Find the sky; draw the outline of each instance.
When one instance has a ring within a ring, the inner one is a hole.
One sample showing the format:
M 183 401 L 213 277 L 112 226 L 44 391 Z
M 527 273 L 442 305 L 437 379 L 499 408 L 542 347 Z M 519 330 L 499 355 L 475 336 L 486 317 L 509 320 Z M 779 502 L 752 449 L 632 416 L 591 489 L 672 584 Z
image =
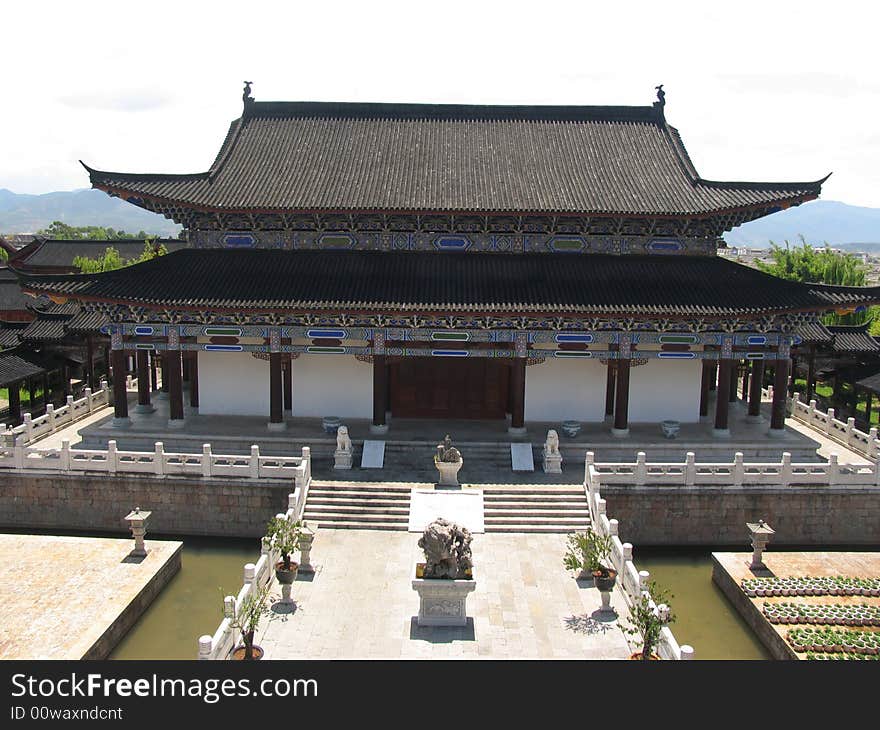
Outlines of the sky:
M 665 84 L 667 121 L 678 128 L 701 176 L 712 180 L 813 181 L 833 172 L 821 197 L 856 205 L 880 207 L 880 79 L 875 48 L 880 9 L 876 3 L 761 1 L 714 2 L 496 1 L 393 2 L 389 0 L 300 2 L 152 0 L 148 3 L 46 0 L 4 3 L 2 57 L 4 93 L 0 99 L 0 187 L 24 194 L 89 187 L 80 159 L 97 169 L 130 172 L 196 172 L 208 169 L 232 120 L 240 116 L 243 79 L 251 80 L 256 100 L 364 101 L 492 104 L 651 105 L 656 84 Z

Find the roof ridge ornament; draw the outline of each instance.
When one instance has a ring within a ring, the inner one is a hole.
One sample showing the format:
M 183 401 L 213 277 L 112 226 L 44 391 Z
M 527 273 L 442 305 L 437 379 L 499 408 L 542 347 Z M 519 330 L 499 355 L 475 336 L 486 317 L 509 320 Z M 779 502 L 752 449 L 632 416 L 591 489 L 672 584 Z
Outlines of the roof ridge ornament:
M 242 82 L 245 84 L 242 98 L 244 106 L 247 109 L 250 105 L 254 103 L 254 99 L 251 94 L 251 85 L 255 82 L 249 81 Z
M 664 107 L 665 105 L 665 93 L 663 90 L 663 84 L 661 84 L 655 87 L 657 93 L 657 102 L 655 102 L 655 106 Z

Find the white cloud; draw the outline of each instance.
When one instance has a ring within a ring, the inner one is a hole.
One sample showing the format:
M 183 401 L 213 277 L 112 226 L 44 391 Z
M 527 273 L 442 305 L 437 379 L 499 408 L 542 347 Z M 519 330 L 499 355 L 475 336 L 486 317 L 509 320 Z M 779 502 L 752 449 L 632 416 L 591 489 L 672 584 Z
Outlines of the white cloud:
M 742 0 L 734 4 L 637 1 L 618 4 L 554 0 L 530 1 L 365 2 L 277 3 L 268 1 L 192 3 L 153 0 L 149 6 L 94 0 L 87 2 L 8 3 L 4 10 L 4 58 L 13 60 L 15 87 L 0 103 L 0 185 L 22 193 L 82 187 L 86 179 L 76 159 L 109 170 L 187 172 L 207 169 L 230 123 L 240 113 L 241 80 L 253 79 L 256 99 L 552 104 L 650 104 L 656 83 L 665 83 L 668 119 L 678 126 L 701 174 L 712 179 L 813 180 L 834 169 L 825 197 L 878 207 L 876 119 L 880 118 L 880 85 L 875 79 L 875 34 L 880 14 L 875 4 L 800 2 L 796 5 Z

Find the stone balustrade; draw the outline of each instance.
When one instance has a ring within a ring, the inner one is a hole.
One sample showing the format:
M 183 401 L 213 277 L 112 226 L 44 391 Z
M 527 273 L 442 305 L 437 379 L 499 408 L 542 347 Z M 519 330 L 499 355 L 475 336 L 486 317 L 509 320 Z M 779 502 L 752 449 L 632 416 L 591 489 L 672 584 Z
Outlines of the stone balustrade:
M 15 427 L 2 429 L 2 443 L 9 446 L 16 443 L 28 444 L 86 417 L 109 403 L 109 388 L 106 382 L 102 380 L 100 388 L 94 392 L 89 388 L 85 388 L 83 397 L 75 400 L 72 396 L 67 396 L 66 405 L 56 408 L 51 404 L 46 405 L 46 414 L 33 419 L 30 413 L 23 414 L 23 423 Z
M 20 443 L 0 447 L 0 469 L 74 473 L 95 472 L 107 474 L 152 474 L 158 476 L 187 475 L 206 477 L 227 477 L 253 479 L 292 479 L 298 487 L 309 484 L 311 478 L 310 447 L 303 447 L 301 456 L 262 456 L 257 445 L 252 446 L 250 455 L 226 455 L 213 453 L 210 444 L 205 444 L 200 454 L 165 452 L 162 442 L 156 442 L 152 452 L 118 450 L 115 440 L 109 441 L 107 449 L 72 449 L 68 440 L 63 440 L 61 448 L 44 448 L 28 447 Z
M 876 462 L 880 451 L 880 440 L 878 440 L 878 429 L 874 426 L 866 433 L 856 428 L 854 418 L 849 418 L 845 421 L 841 421 L 835 418 L 835 411 L 832 407 L 825 411 L 818 409 L 816 400 L 812 400 L 807 404 L 801 402 L 799 393 L 795 392 L 789 402 L 789 415 L 797 420 L 824 434 L 829 438 L 866 457 Z
M 224 618 L 213 635 L 202 635 L 198 640 L 198 660 L 225 660 L 229 658 L 239 639 L 237 632 L 231 625 L 244 600 L 253 590 L 261 588 L 269 584 L 274 576 L 274 566 L 281 558 L 280 553 L 263 539 L 261 553 L 256 563 L 249 563 L 244 566 L 244 578 L 242 587 L 236 596 L 226 596 L 224 600 Z M 288 495 L 288 508 L 284 516 L 287 520 L 295 522 L 301 520 L 308 493 L 310 478 L 308 446 L 303 449 L 308 478 L 304 483 L 297 485 L 293 493 Z
M 639 571 L 632 560 L 633 544 L 621 542 L 618 534 L 619 526 L 617 519 L 609 519 L 606 513 L 606 502 L 601 496 L 599 489 L 601 480 L 605 477 L 596 469 L 592 452 L 587 452 L 584 486 L 590 509 L 592 526 L 595 531 L 604 536 L 611 536 L 612 541 L 611 560 L 614 568 L 618 573 L 618 583 L 630 607 L 647 594 L 651 609 L 656 609 L 656 605 L 648 592 L 648 582 L 651 575 L 646 571 Z M 679 644 L 668 626 L 664 626 L 656 650 L 661 659 L 676 660 L 689 660 L 694 658 L 694 650 L 691 646 Z
M 792 462 L 790 453 L 784 452 L 780 462 L 745 462 L 742 452 L 735 453 L 733 462 L 696 462 L 694 452 L 687 452 L 685 462 L 647 462 L 645 452 L 637 452 L 635 462 L 612 462 L 594 463 L 593 452 L 588 452 L 585 467 L 588 472 L 592 467 L 605 483 L 637 486 L 654 485 L 698 486 L 702 485 L 757 486 L 845 485 L 880 486 L 880 464 L 856 464 L 840 463 L 838 454 L 831 454 L 828 463 Z

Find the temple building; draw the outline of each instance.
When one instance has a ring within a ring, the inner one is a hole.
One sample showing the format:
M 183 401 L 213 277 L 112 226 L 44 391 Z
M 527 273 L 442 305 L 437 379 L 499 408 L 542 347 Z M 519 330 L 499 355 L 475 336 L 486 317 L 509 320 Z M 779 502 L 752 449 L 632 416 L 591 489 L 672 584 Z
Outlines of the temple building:
M 371 418 L 373 432 L 383 433 L 400 418 L 508 420 L 511 433 L 522 434 L 530 421 L 608 422 L 614 434 L 625 437 L 631 422 L 712 420 L 718 436 L 728 433 L 728 407 L 743 365 L 751 369 L 750 413 L 757 414 L 763 368 L 773 368 L 775 387 L 770 432 L 782 430 L 790 357 L 798 328 L 815 324 L 825 311 L 851 311 L 880 301 L 880 289 L 788 282 L 718 257 L 722 233 L 742 223 L 818 197 L 823 182 L 717 182 L 699 176 L 676 129 L 666 122 L 663 94 L 649 106 L 487 106 L 284 102 L 256 102 L 246 88 L 242 116 L 233 122 L 210 169 L 196 174 L 137 174 L 88 170 L 92 186 L 183 224 L 188 246 L 137 266 L 91 275 L 21 275 L 24 290 L 60 305 L 75 300 L 84 312 L 105 317 L 114 360 L 123 371 L 126 353 L 137 355 L 141 406 L 149 408 L 149 361 L 162 357 L 169 391 L 171 427 L 184 425 L 182 362 L 187 362 L 191 404 L 202 414 L 265 415 L 271 430 L 283 429 L 288 416 Z M 128 416 L 123 382 L 116 381 L 116 420 L 123 427 Z M 709 414 L 709 389 L 717 386 L 714 412 Z

